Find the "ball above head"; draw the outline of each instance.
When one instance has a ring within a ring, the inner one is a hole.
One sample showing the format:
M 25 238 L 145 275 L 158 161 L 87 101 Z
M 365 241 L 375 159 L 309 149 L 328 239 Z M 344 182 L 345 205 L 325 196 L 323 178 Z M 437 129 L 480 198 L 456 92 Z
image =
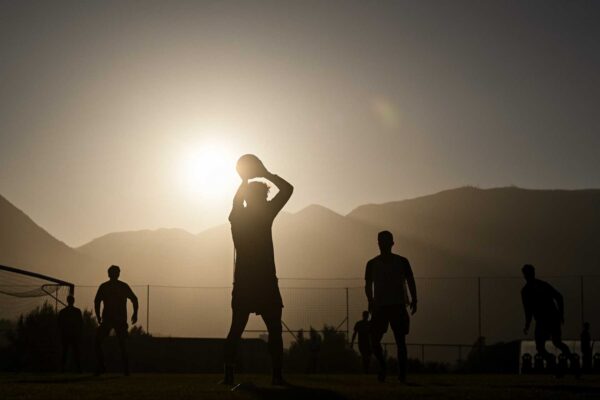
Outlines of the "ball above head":
M 252 154 L 245 154 L 239 158 L 236 165 L 236 169 L 241 178 L 245 180 L 253 179 L 254 178 L 264 176 L 266 169 L 260 159 L 256 155 Z

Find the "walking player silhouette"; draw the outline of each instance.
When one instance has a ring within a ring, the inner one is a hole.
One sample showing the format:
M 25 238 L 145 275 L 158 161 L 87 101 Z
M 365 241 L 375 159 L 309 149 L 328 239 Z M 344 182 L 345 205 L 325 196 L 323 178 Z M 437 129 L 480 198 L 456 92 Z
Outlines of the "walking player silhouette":
M 261 316 L 268 330 L 268 345 L 272 361 L 274 386 L 285 384 L 282 374 L 282 365 L 283 349 L 281 316 L 283 304 L 278 285 L 275 266 L 272 233 L 271 229 L 274 219 L 292 195 L 293 186 L 282 178 L 269 172 L 258 158 L 252 155 L 247 155 L 242 157 L 238 163 L 238 168 L 242 181 L 233 200 L 233 205 L 229 218 L 236 254 L 234 279 L 232 297 L 232 322 L 225 344 L 225 371 L 223 384 L 234 384 L 234 363 L 238 345 L 251 312 Z M 269 188 L 266 183 L 248 180 L 259 177 L 264 178 L 275 184 L 279 191 L 271 201 L 267 200 Z
M 365 280 L 365 290 L 369 305 L 369 310 L 372 314 L 371 327 L 373 353 L 379 363 L 378 379 L 383 382 L 386 376 L 386 363 L 381 344 L 381 340 L 389 325 L 391 325 L 397 347 L 398 367 L 398 379 L 403 382 L 406 380 L 407 353 L 405 337 L 409 332 L 409 325 L 410 319 L 406 306 L 410 305 L 411 315 L 417 311 L 417 294 L 415 281 L 409 261 L 405 258 L 391 252 L 394 242 L 392 233 L 388 231 L 383 231 L 378 233 L 378 243 L 380 250 L 380 255 L 370 260 L 366 265 Z M 410 292 L 410 303 L 406 289 L 407 285 Z
M 357 321 L 354 327 L 353 335 L 351 340 L 350 347 L 353 348 L 356 337 L 358 336 L 358 346 L 362 361 L 364 374 L 368 374 L 372 354 L 371 337 L 371 324 L 369 320 L 369 311 L 363 311 L 361 320 Z
M 137 298 L 127 283 L 123 282 L 118 279 L 120 275 L 120 268 L 113 264 L 108 270 L 109 281 L 102 283 L 98 289 L 94 302 L 95 306 L 95 312 L 99 325 L 96 336 L 95 347 L 97 362 L 97 369 L 96 373 L 100 374 L 105 372 L 104 356 L 102 349 L 102 344 L 113 328 L 116 334 L 121 352 L 124 374 L 129 376 L 129 361 L 126 346 L 126 342 L 128 331 L 126 303 L 128 298 L 133 303 L 133 313 L 131 319 L 132 324 L 137 323 L 138 303 Z M 101 303 L 103 303 L 102 313 L 100 313 Z
M 524 308 L 526 320 L 523 332 L 527 336 L 532 319 L 536 320 L 535 333 L 535 340 L 537 353 L 545 359 L 547 363 L 553 362 L 553 355 L 547 351 L 545 346 L 546 340 L 551 338 L 553 343 L 567 359 L 571 359 L 571 353 L 567 345 L 561 341 L 561 326 L 564 322 L 564 305 L 562 295 L 553 287 L 549 283 L 535 278 L 535 268 L 529 264 L 523 265 L 522 272 L 526 283 L 521 292 L 522 300 Z M 556 372 L 557 377 L 564 375 L 564 369 L 559 367 Z

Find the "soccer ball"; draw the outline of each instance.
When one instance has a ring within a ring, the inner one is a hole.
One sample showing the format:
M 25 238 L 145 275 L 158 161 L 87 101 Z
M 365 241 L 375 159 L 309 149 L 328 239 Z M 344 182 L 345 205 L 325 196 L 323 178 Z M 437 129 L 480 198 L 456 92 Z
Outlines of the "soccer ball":
M 236 165 L 236 169 L 238 173 L 242 179 L 247 180 L 263 176 L 266 170 L 261 160 L 256 156 L 252 154 L 245 154 L 239 158 Z

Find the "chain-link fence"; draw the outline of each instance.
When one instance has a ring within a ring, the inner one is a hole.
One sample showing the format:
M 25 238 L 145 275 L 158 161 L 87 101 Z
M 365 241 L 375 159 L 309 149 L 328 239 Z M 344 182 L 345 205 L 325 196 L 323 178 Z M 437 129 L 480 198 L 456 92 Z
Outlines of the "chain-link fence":
M 483 277 L 439 278 L 416 278 L 419 300 L 417 313 L 411 318 L 411 329 L 408 338 L 410 355 L 415 358 L 429 360 L 452 358 L 456 360 L 463 358 L 480 336 L 484 337 L 486 344 L 523 339 L 524 314 L 519 293 L 525 282 L 519 277 Z M 223 338 L 228 331 L 231 314 L 231 287 L 182 287 L 147 285 L 131 285 L 139 300 L 138 325 L 155 336 Z M 351 336 L 354 326 L 368 306 L 360 280 L 340 287 L 314 287 L 320 284 L 340 284 L 333 281 L 311 282 L 312 287 L 297 287 L 296 282 L 282 279 L 280 285 L 285 306 L 283 312 L 284 330 L 291 332 L 286 335 L 286 344 L 291 343 L 295 332 L 312 328 L 319 330 L 325 325 L 333 326 Z M 600 301 L 600 276 L 564 276 L 560 277 L 542 277 L 563 294 L 565 307 L 565 322 L 562 335 L 567 339 L 578 339 L 583 321 L 591 322 L 593 334 L 600 325 L 599 305 Z M 77 307 L 92 310 L 97 286 L 77 286 L 75 291 Z M 244 337 L 257 337 L 266 331 L 261 318 L 251 317 Z M 394 342 L 389 331 L 384 338 L 384 342 Z

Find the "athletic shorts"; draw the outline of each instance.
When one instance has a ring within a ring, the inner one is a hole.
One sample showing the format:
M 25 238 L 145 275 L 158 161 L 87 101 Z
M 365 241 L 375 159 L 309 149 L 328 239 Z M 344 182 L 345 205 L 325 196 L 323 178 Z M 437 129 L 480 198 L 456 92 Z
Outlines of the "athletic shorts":
M 127 336 L 128 332 L 128 323 L 124 321 L 106 320 L 104 318 L 98 328 L 98 333 L 106 335 L 110 334 L 110 331 L 114 329 L 116 336 Z
M 246 282 L 234 283 L 232 294 L 232 300 L 231 305 L 233 310 L 251 313 L 255 313 L 259 315 L 266 314 L 271 314 L 276 311 L 280 312 L 283 307 L 282 299 L 277 281 L 267 281 L 250 284 Z
M 410 324 L 410 320 L 408 312 L 404 304 L 397 304 L 393 305 L 376 306 L 372 312 L 371 323 L 371 330 L 373 335 L 383 335 L 387 330 L 390 324 L 393 332 L 405 335 L 409 333 Z
M 372 354 L 372 347 L 370 342 L 360 342 L 359 340 L 358 345 L 358 347 L 360 354 L 364 356 L 368 356 Z

